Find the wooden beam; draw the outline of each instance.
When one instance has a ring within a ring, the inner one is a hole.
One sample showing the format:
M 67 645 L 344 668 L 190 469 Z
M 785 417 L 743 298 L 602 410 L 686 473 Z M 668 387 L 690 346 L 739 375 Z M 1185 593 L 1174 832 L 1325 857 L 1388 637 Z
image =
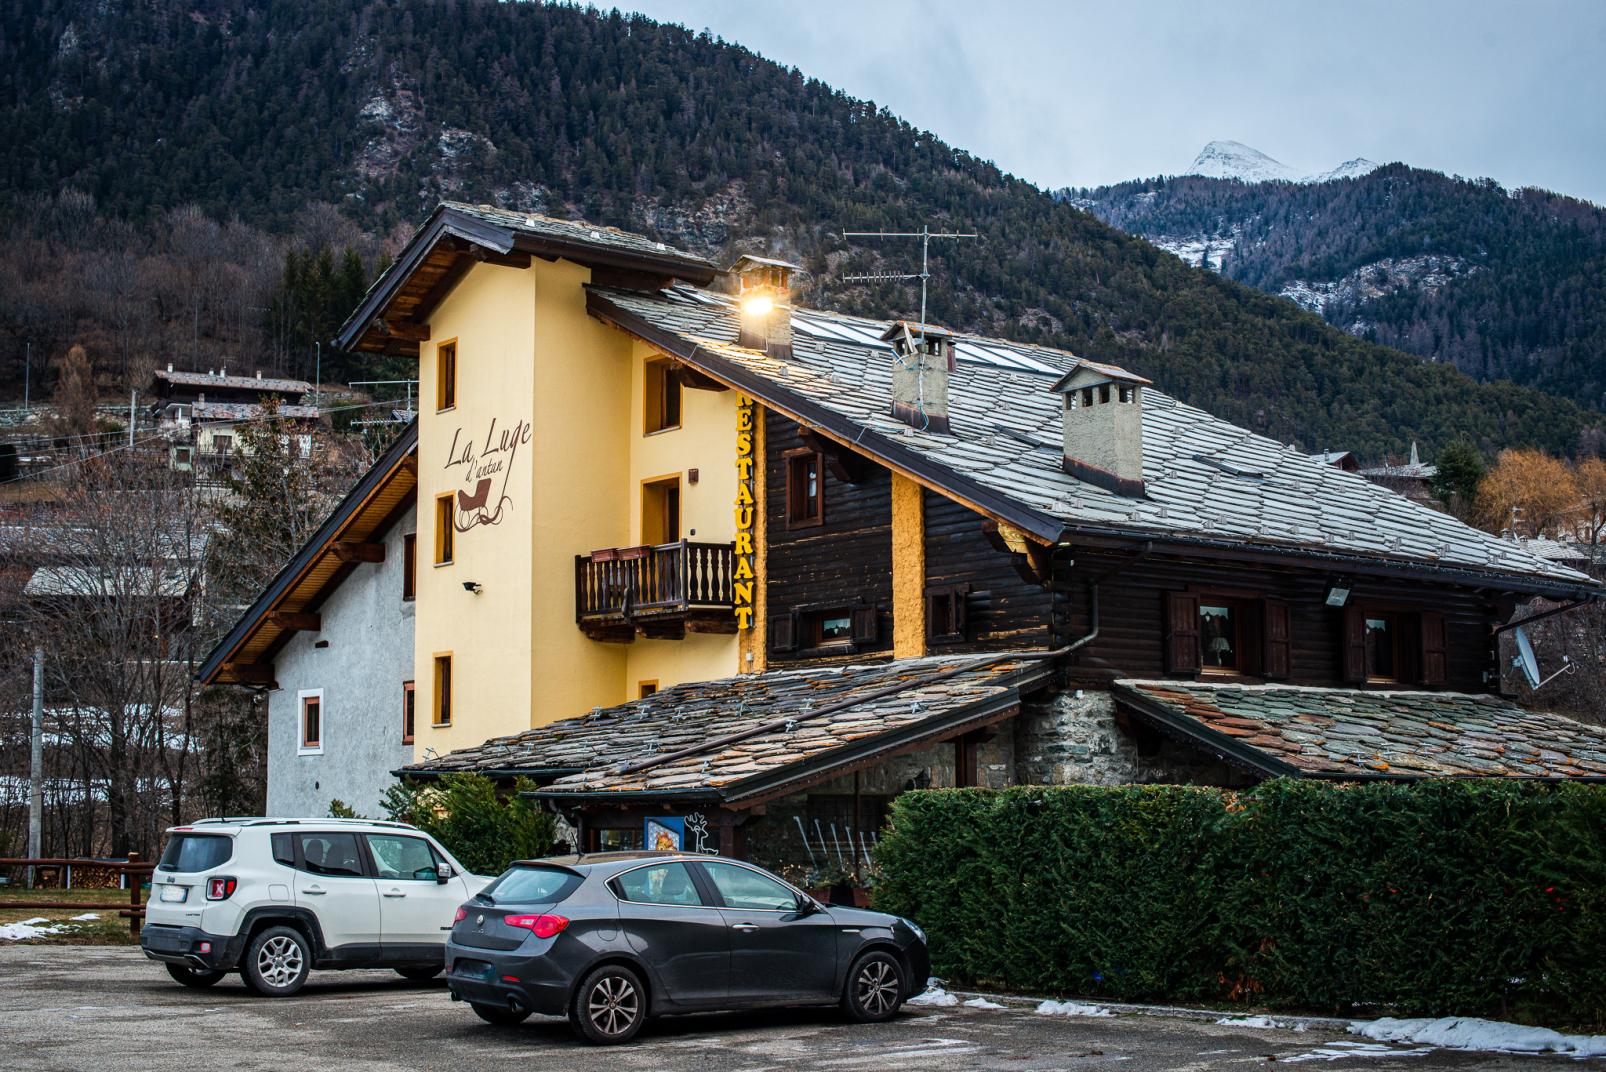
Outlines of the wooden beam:
M 399 466 L 400 470 L 409 474 L 416 478 L 418 469 L 416 453 L 408 453 L 401 461 Z
M 251 685 L 264 685 L 271 686 L 275 684 L 274 667 L 270 664 L 250 663 L 252 664 L 229 664 L 228 675 L 235 683 Z
M 289 631 L 307 631 L 316 632 L 321 630 L 321 615 L 315 613 L 278 611 L 270 613 L 269 618 L 270 622 L 281 629 Z
M 331 551 L 340 561 L 350 563 L 379 563 L 385 561 L 385 546 L 381 543 L 350 541 L 340 541 L 331 545 Z
M 423 322 L 427 317 L 452 291 L 475 264 L 474 260 L 466 256 L 457 256 L 446 270 L 420 298 L 412 311 L 410 318 L 415 322 Z
M 372 327 L 382 336 L 415 342 L 421 342 L 430 340 L 430 329 L 428 324 L 411 323 L 406 321 L 396 321 L 376 318 Z
M 839 481 L 856 485 L 871 475 L 876 467 L 875 462 L 808 427 L 799 425 L 799 436 L 806 447 L 821 453 L 832 476 Z
M 675 370 L 675 378 L 686 388 L 719 392 L 729 389 L 725 384 L 687 365 L 679 365 Z

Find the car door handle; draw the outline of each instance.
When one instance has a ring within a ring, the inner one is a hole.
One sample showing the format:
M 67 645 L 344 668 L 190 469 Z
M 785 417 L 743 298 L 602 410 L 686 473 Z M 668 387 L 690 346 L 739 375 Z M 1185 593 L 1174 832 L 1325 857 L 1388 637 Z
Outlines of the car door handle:
M 748 923 L 740 923 L 732 925 L 731 929 L 745 932 L 756 931 L 758 928 L 756 924 Z
M 314 887 L 307 887 L 302 892 L 308 895 L 323 895 L 327 892 L 320 888 Z
M 397 890 L 393 890 L 384 893 L 383 896 L 387 898 L 403 898 L 407 896 L 404 892 Z

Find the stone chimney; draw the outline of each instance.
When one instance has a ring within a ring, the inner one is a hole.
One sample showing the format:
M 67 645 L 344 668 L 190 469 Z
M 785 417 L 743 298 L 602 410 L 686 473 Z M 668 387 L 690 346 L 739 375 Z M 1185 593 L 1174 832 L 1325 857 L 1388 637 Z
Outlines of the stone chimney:
M 792 355 L 792 337 L 790 315 L 790 294 L 792 273 L 802 271 L 800 266 L 785 261 L 743 254 L 728 271 L 736 277 L 739 286 L 738 299 L 740 321 L 737 345 L 748 349 L 761 350 L 778 359 L 790 359 Z
M 1141 497 L 1144 493 L 1142 437 L 1142 392 L 1152 382 L 1110 365 L 1082 361 L 1050 388 L 1063 397 L 1063 471 L 1083 481 L 1127 497 Z
M 918 430 L 945 433 L 950 431 L 948 397 L 949 374 L 955 369 L 953 337 L 941 329 L 895 320 L 880 337 L 893 347 L 892 388 L 892 416 Z

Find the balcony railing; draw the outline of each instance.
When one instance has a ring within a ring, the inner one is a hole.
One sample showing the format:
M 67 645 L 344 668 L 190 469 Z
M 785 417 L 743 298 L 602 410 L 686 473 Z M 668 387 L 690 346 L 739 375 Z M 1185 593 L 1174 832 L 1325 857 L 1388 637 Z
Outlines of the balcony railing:
M 576 595 L 577 623 L 600 639 L 631 639 L 638 628 L 648 635 L 677 635 L 689 626 L 694 631 L 734 632 L 733 599 L 733 544 L 698 543 L 684 540 L 665 544 L 605 549 L 576 557 Z

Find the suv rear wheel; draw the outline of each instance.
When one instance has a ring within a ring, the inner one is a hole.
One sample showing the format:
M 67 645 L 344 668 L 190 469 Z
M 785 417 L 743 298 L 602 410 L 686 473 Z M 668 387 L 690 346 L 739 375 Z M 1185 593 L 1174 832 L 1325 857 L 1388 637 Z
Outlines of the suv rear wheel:
M 247 986 L 261 996 L 282 997 L 293 995 L 303 987 L 311 968 L 311 950 L 304 935 L 293 928 L 281 925 L 268 927 L 257 934 L 248 945 L 242 969 L 242 976 Z
M 628 1041 L 637 1034 L 645 1021 L 647 1013 L 645 988 L 636 973 L 621 965 L 605 965 L 588 974 L 576 989 L 570 1005 L 569 1018 L 573 1029 L 585 1039 L 597 1044 L 616 1044 Z
M 199 989 L 211 987 L 221 980 L 225 974 L 221 971 L 200 969 L 169 963 L 165 967 L 174 980 L 187 987 Z
M 886 952 L 872 951 L 857 960 L 850 971 L 842 1002 L 843 1007 L 850 1017 L 860 1022 L 883 1022 L 893 1018 L 904 1000 L 904 972 L 898 960 Z

